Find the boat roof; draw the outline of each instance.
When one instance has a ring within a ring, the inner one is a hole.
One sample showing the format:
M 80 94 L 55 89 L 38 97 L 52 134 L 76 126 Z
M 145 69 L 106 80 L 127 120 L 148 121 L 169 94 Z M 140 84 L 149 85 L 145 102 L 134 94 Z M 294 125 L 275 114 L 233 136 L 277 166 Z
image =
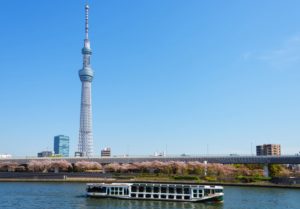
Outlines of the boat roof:
M 194 188 L 198 187 L 202 187 L 206 189 L 223 189 L 223 187 L 221 186 L 213 185 L 209 185 L 191 184 L 185 184 L 167 183 L 141 183 L 137 182 L 131 183 L 125 183 L 119 182 L 121 183 L 88 183 L 87 186 L 126 186 L 137 185 L 154 186 L 167 186 L 184 187 L 190 187 Z

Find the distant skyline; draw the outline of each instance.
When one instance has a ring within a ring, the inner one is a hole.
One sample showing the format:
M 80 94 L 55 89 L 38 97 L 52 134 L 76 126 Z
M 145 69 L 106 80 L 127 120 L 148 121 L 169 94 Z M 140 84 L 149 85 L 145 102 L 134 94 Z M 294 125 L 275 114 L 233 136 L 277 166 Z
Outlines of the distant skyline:
M 92 85 L 94 146 L 94 154 L 100 155 L 101 148 L 111 147 L 113 155 L 127 154 L 134 155 L 146 155 L 164 151 L 167 147 L 168 154 L 248 154 L 255 153 L 255 145 L 268 143 L 281 144 L 282 154 L 294 154 L 300 151 L 300 2 L 295 0 L 286 1 L 256 0 L 241 1 L 155 0 L 150 1 L 142 0 L 125 1 L 121 0 L 103 1 L 90 0 L 90 28 L 89 35 L 93 52 L 92 62 L 95 78 Z M 0 154 L 8 153 L 17 156 L 34 156 L 41 151 L 53 148 L 53 137 L 62 134 L 70 137 L 70 157 L 77 151 L 79 120 L 81 83 L 78 78 L 78 71 L 82 66 L 81 50 L 84 37 L 84 1 L 67 0 L 63 1 L 55 0 L 33 1 L 10 0 L 1 2 L 0 15 L 2 31 L 0 35 L 1 46 L 0 119 Z

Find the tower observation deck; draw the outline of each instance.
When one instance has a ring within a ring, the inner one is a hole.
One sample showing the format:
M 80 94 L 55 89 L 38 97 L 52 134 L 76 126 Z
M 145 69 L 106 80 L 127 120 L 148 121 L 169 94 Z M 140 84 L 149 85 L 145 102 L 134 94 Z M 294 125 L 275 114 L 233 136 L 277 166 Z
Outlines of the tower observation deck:
M 83 62 L 83 67 L 79 71 L 79 76 L 82 83 L 81 99 L 80 120 L 79 136 L 78 151 L 82 153 L 83 156 L 89 157 L 93 155 L 93 143 L 92 120 L 92 108 L 91 89 L 91 85 L 94 75 L 93 71 L 90 64 L 90 59 L 92 52 L 90 45 L 90 41 L 88 36 L 89 28 L 88 22 L 89 14 L 89 6 L 87 3 L 85 6 L 85 32 L 84 47 L 82 48 Z

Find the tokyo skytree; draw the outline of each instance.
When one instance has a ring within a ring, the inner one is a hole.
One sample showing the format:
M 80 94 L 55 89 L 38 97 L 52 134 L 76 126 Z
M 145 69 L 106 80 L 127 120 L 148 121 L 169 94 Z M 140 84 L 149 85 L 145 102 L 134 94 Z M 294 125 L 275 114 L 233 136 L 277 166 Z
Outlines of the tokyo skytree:
M 80 118 L 79 140 L 78 147 L 78 151 L 82 153 L 82 156 L 88 157 L 93 155 L 93 143 L 92 120 L 92 114 L 91 91 L 91 85 L 93 78 L 94 74 L 90 64 L 90 57 L 92 53 L 90 46 L 90 41 L 88 35 L 89 24 L 88 26 L 89 5 L 87 3 L 85 6 L 85 32 L 84 47 L 82 48 L 83 62 L 83 68 L 79 70 L 79 76 L 82 83 L 81 101 Z

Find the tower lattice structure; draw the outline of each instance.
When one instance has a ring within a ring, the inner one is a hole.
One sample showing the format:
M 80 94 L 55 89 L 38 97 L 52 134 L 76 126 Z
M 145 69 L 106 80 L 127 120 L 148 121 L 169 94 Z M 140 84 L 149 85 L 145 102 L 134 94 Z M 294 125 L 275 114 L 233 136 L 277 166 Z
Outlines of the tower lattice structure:
M 90 45 L 90 41 L 88 36 L 89 28 L 88 20 L 89 18 L 89 6 L 87 3 L 85 6 L 85 32 L 84 47 L 82 48 L 83 62 L 83 68 L 79 70 L 79 76 L 82 83 L 81 100 L 80 119 L 79 140 L 78 147 L 78 151 L 82 153 L 82 155 L 88 157 L 93 155 L 93 142 L 92 119 L 92 105 L 91 90 L 91 86 L 94 75 L 93 71 L 90 64 L 90 59 L 92 52 Z

